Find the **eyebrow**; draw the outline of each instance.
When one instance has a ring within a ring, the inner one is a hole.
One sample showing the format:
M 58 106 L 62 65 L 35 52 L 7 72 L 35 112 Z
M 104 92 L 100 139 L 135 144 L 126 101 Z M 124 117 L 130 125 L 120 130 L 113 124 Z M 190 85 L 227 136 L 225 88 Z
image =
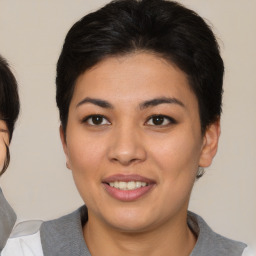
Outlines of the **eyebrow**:
M 3 132 L 8 133 L 8 130 L 4 129 L 1 129 L 0 127 L 0 132 Z
M 159 97 L 161 98 L 157 98 L 150 100 L 146 101 L 140 104 L 140 109 L 144 109 L 150 107 L 156 106 L 162 104 L 175 104 L 179 105 L 183 107 L 185 107 L 184 103 L 183 103 L 179 100 L 175 98 L 163 97 Z
M 108 102 L 104 100 L 92 98 L 87 97 L 85 98 L 76 105 L 76 107 L 78 107 L 84 104 L 89 103 L 96 105 L 103 108 L 111 108 L 112 110 L 113 106 L 113 105 Z
M 162 104 L 175 104 L 185 107 L 185 105 L 179 100 L 175 98 L 161 97 L 160 98 L 156 98 L 154 99 L 148 100 L 138 105 L 141 110 L 146 108 L 156 106 Z M 112 104 L 104 100 L 86 97 L 75 106 L 78 107 L 84 104 L 90 103 L 98 106 L 104 108 L 112 109 L 114 108 Z

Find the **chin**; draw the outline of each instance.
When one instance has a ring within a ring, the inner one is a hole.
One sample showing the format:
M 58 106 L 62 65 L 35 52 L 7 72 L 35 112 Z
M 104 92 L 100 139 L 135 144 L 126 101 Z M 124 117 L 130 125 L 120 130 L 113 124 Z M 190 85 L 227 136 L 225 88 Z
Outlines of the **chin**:
M 113 227 L 113 228 L 122 232 L 134 233 L 138 232 L 142 232 L 147 230 L 151 228 L 153 224 L 152 216 L 148 215 L 150 214 L 145 214 L 145 211 L 141 212 L 142 211 L 137 211 L 133 209 L 125 209 L 127 210 L 111 211 L 110 210 L 109 216 L 105 216 L 105 220 L 108 225 Z
M 111 223 L 111 225 L 114 229 L 120 231 L 118 232 L 129 233 L 139 233 L 144 232 L 149 230 L 151 226 L 150 224 L 145 223 L 145 221 L 139 222 L 141 221 L 127 220 L 124 222 L 125 221 L 119 222 L 115 221 L 114 223 Z

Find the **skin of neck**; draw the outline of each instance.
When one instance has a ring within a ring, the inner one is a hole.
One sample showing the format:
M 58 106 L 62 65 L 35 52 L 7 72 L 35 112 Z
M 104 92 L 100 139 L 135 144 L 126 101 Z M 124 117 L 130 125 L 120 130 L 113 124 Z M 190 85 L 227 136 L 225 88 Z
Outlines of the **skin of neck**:
M 101 256 L 106 255 L 106 251 L 113 256 L 129 256 L 133 255 L 140 256 L 170 256 L 168 255 L 177 256 L 189 256 L 196 243 L 196 237 L 187 225 L 187 206 L 179 212 L 172 219 L 168 220 L 154 228 L 140 232 L 135 232 L 131 233 L 115 229 L 98 219 L 91 217 L 90 211 L 88 211 L 88 221 L 83 229 L 85 241 L 92 256 Z

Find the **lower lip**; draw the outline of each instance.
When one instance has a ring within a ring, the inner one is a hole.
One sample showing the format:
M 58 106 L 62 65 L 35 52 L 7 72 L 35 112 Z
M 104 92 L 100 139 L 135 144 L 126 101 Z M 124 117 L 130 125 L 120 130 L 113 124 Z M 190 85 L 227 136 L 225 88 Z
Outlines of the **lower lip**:
M 154 184 L 150 184 L 144 187 L 139 188 L 132 190 L 122 190 L 112 187 L 109 185 L 105 183 L 103 183 L 103 185 L 105 189 L 108 193 L 109 195 L 118 200 L 128 202 L 137 200 L 147 194 L 153 188 Z

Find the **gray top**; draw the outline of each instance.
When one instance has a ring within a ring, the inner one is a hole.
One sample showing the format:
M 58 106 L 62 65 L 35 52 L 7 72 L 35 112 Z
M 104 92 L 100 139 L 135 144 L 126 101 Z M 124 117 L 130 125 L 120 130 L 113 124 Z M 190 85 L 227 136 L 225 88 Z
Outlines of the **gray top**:
M 5 199 L 1 189 L 0 187 L 0 252 L 1 252 L 11 232 L 16 220 L 16 216 L 13 210 Z
M 40 233 L 44 255 L 49 256 L 91 256 L 83 237 L 83 233 L 82 228 L 88 219 L 86 206 L 84 206 L 72 213 L 59 219 L 46 222 L 42 224 Z M 241 256 L 246 246 L 245 244 L 228 239 L 213 232 L 203 219 L 194 213 L 188 212 L 188 224 L 191 229 L 197 236 L 197 242 L 190 256 Z
M 212 231 L 212 230 L 203 219 L 199 216 L 191 212 L 188 212 L 188 224 L 192 231 L 198 236 L 196 244 L 190 256 L 206 256 L 204 255 L 211 256 L 241 256 L 244 250 L 247 246 L 246 244 L 229 239 L 222 236 Z

